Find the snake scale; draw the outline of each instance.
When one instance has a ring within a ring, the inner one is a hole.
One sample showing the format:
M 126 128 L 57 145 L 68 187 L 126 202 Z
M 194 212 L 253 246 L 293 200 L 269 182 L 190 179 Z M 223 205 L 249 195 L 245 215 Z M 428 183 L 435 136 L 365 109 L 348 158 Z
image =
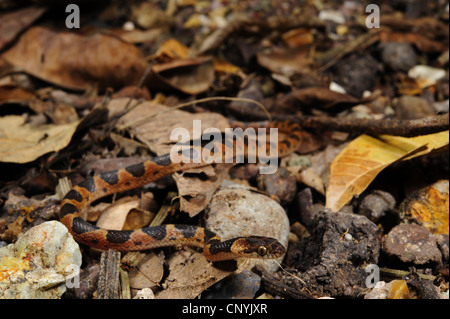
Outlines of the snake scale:
M 217 261 L 235 259 L 240 257 L 253 258 L 279 258 L 285 251 L 284 246 L 275 239 L 261 236 L 245 236 L 222 241 L 219 236 L 205 228 L 192 225 L 171 224 L 149 227 L 133 230 L 109 230 L 100 228 L 89 223 L 82 219 L 81 213 L 90 203 L 102 197 L 142 186 L 168 175 L 194 168 L 198 168 L 213 164 L 209 161 L 202 161 L 198 163 L 184 161 L 177 163 L 171 160 L 170 153 L 134 165 L 93 176 L 86 179 L 71 189 L 62 200 L 60 208 L 60 220 L 68 229 L 77 242 L 103 250 L 113 249 L 119 251 L 129 251 L 144 250 L 169 246 L 188 246 L 201 248 L 205 257 L 211 261 Z M 277 156 L 282 157 L 296 150 L 301 142 L 301 130 L 298 124 L 288 121 L 273 121 L 263 126 L 267 128 L 277 128 L 286 137 L 277 144 Z M 229 148 L 236 149 L 236 143 L 241 142 L 236 139 L 229 143 L 222 142 L 216 146 L 221 148 L 221 152 L 228 154 Z M 273 147 L 273 143 L 267 143 L 268 148 Z M 246 147 L 245 156 L 250 151 Z

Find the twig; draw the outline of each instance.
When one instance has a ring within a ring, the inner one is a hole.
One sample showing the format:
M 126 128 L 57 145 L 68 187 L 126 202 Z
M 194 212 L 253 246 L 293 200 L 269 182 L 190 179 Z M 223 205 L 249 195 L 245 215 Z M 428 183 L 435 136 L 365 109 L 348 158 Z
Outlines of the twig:
M 120 257 L 120 252 L 112 250 L 109 250 L 102 253 L 100 263 L 100 274 L 98 284 L 98 299 L 119 299 L 119 294 L 120 284 L 119 279 Z
M 389 277 L 398 278 L 402 278 L 407 275 L 411 273 L 410 271 L 406 271 L 402 270 L 392 269 L 384 267 L 381 267 L 380 270 L 381 275 L 383 275 Z M 433 281 L 433 280 L 437 277 L 432 275 L 420 274 L 418 272 L 418 276 L 422 279 L 425 279 Z
M 420 119 L 408 120 L 386 119 L 379 120 L 367 119 L 345 119 L 326 117 L 301 117 L 295 118 L 285 115 L 273 115 L 273 119 L 282 120 L 290 119 L 299 123 L 305 128 L 316 130 L 330 130 L 355 133 L 363 134 L 363 133 L 375 135 L 385 134 L 408 137 L 430 134 L 444 131 L 449 129 L 449 113 Z
M 343 44 L 336 48 L 331 49 L 321 55 L 320 60 L 324 61 L 322 66 L 316 71 L 319 73 L 321 73 L 329 68 L 337 62 L 343 57 L 348 54 L 354 51 L 361 50 L 368 47 L 379 40 L 379 33 L 382 29 L 381 28 L 371 32 L 362 35 L 356 39 Z

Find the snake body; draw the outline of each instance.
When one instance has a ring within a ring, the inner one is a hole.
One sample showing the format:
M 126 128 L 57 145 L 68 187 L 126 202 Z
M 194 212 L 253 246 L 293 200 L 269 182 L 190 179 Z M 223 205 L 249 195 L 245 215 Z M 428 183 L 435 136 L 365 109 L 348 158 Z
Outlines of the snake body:
M 205 228 L 189 225 L 173 224 L 149 227 L 133 230 L 109 230 L 100 228 L 89 223 L 82 219 L 81 212 L 92 202 L 102 197 L 142 186 L 173 173 L 211 165 L 210 161 L 193 162 L 185 161 L 177 163 L 172 161 L 170 155 L 166 154 L 134 165 L 90 177 L 74 187 L 66 194 L 61 203 L 60 210 L 60 220 L 68 229 L 76 241 L 94 248 L 105 250 L 112 249 L 119 251 L 129 251 L 144 250 L 169 246 L 189 246 L 201 248 L 205 257 L 211 261 L 216 261 L 234 259 L 241 257 L 252 258 L 279 258 L 285 251 L 284 246 L 275 239 L 261 236 L 245 236 L 222 241 L 219 236 Z M 276 128 L 287 136 L 278 143 L 278 156 L 283 156 L 297 149 L 301 141 L 301 131 L 298 124 L 287 121 L 280 122 L 276 121 L 268 123 L 265 127 Z M 221 143 L 217 145 L 225 155 L 229 147 L 236 149 L 236 144 L 244 141 L 232 141 L 232 143 Z M 268 142 L 268 148 L 274 145 Z M 250 150 L 245 149 L 246 156 Z M 197 153 L 203 150 L 198 148 Z

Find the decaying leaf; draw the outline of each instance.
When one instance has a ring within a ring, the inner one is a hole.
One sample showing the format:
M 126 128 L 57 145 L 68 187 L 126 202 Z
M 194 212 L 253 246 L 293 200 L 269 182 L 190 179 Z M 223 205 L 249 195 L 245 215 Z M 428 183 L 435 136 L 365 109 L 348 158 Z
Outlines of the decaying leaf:
M 273 49 L 272 52 L 261 52 L 257 54 L 257 57 L 259 64 L 267 68 L 272 72 L 289 76 L 296 74 L 304 74 L 309 72 L 312 73 L 310 69 L 312 64 L 311 51 L 311 46 L 307 45 L 291 48 L 277 49 Z
M 152 68 L 152 73 L 148 80 L 149 87 L 163 89 L 173 88 L 181 91 L 187 94 L 198 94 L 208 90 L 214 79 L 214 65 L 212 57 L 200 57 L 198 58 L 194 58 L 176 59 L 169 62 L 154 65 Z
M 34 27 L 22 35 L 17 43 L 9 50 L 3 54 L 3 58 L 13 65 L 21 67 L 27 73 L 44 80 L 67 88 L 84 90 L 94 85 L 102 89 L 109 87 L 116 88 L 138 83 L 144 71 L 146 64 L 138 48 L 117 38 L 101 34 L 86 37 L 74 33 L 62 32 L 55 32 L 42 27 Z
M 201 254 L 190 251 L 190 255 L 187 259 L 185 254 L 189 254 L 189 251 L 181 251 L 173 254 L 173 257 L 168 261 L 170 274 L 169 275 L 165 282 L 165 289 L 156 295 L 156 299 L 192 299 L 196 297 L 206 289 L 234 272 L 230 270 L 224 270 L 216 267 Z
M 37 126 L 33 126 L 25 123 L 25 118 L 21 116 L 11 115 L 0 118 L 0 162 L 26 163 L 30 162 L 47 153 L 60 150 L 69 144 L 78 125 L 79 121 L 59 125 L 49 124 Z
M 129 273 L 130 287 L 137 289 L 149 288 L 159 284 L 159 283 L 163 277 L 164 273 L 163 261 L 152 251 L 148 251 L 142 258 L 138 263 Z
M 326 88 L 318 87 L 309 87 L 307 88 L 295 90 L 279 101 L 276 106 L 277 112 L 295 112 L 299 110 L 303 110 L 306 108 L 319 108 L 324 110 L 337 112 L 342 110 L 342 109 L 371 101 L 375 97 L 371 96 L 363 99 L 358 99 L 350 95 L 332 91 Z
M 0 49 L 2 49 L 9 43 L 21 32 L 46 12 L 48 8 L 37 6 L 29 6 L 10 12 L 0 13 Z
M 448 147 L 449 135 L 449 131 L 410 138 L 384 135 L 376 138 L 367 135 L 363 135 L 350 142 L 333 161 L 330 170 L 329 184 L 326 193 L 326 207 L 334 211 L 338 211 L 351 200 L 353 196 L 361 194 L 379 173 L 385 168 L 395 162 L 412 158 L 426 154 L 434 150 Z

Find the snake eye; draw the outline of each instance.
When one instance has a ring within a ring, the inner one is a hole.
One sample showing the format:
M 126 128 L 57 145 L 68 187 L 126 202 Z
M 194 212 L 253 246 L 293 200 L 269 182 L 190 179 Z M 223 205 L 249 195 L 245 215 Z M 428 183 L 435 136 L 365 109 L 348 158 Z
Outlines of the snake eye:
M 257 250 L 257 252 L 260 256 L 264 256 L 266 255 L 268 251 L 267 247 L 263 246 L 259 246 Z

